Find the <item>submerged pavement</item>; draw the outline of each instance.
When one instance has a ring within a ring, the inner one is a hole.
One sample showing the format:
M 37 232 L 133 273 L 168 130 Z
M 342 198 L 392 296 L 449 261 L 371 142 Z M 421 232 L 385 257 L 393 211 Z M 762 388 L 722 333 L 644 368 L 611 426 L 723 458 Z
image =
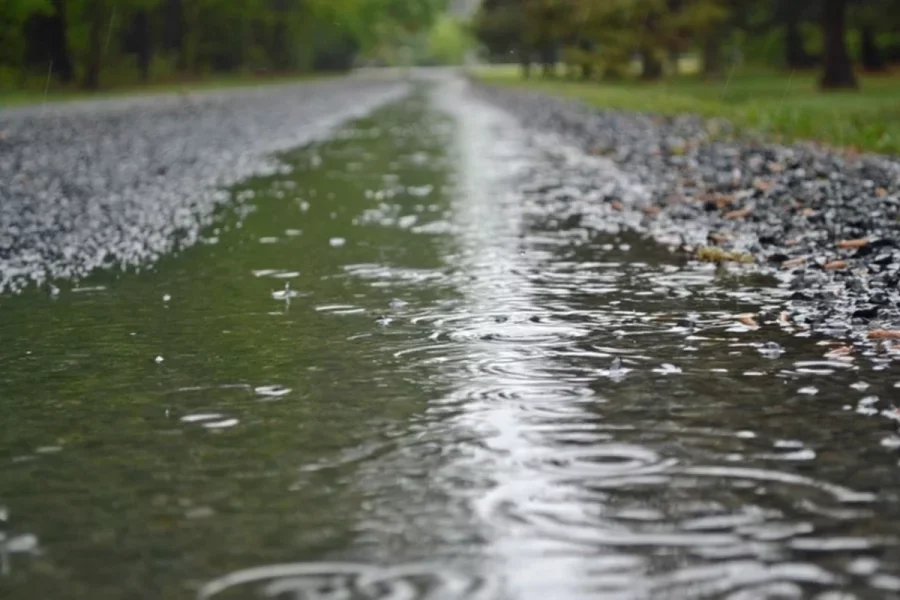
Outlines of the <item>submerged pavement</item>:
M 566 135 L 535 133 L 457 80 L 408 97 L 335 131 L 330 139 L 286 155 L 294 170 L 243 184 L 244 203 L 222 217 L 218 244 L 202 244 L 146 273 L 47 295 L 4 296 L 0 323 L 4 441 L 0 448 L 0 588 L 3 599 L 264 598 L 463 600 L 790 598 L 892 598 L 900 594 L 900 540 L 896 374 L 876 356 L 841 355 L 795 323 L 747 327 L 736 314 L 778 306 L 792 292 L 740 265 L 732 272 L 681 256 L 649 238 L 685 232 L 675 219 L 645 219 L 655 189 L 615 161 L 583 152 Z
M 269 174 L 283 167 L 271 155 L 319 139 L 335 126 L 401 96 L 407 88 L 402 82 L 358 77 L 337 80 L 208 92 L 87 101 L 7 110 L 0 114 L 0 291 L 19 291 L 32 284 L 45 285 L 49 280 L 82 278 L 98 268 L 143 266 L 174 250 L 197 243 L 202 228 L 212 223 L 215 209 L 232 198 L 226 187 L 252 175 Z

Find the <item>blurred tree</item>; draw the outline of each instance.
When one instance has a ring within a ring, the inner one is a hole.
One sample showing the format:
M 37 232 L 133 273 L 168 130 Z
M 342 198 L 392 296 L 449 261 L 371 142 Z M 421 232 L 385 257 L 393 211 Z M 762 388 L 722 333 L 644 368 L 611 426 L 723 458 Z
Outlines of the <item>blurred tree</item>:
M 47 69 L 63 83 L 70 83 L 74 78 L 74 69 L 69 50 L 65 0 L 53 0 L 45 5 L 50 9 L 32 11 L 25 24 L 24 33 L 26 47 L 23 66 L 39 69 Z
M 85 0 L 82 9 L 82 18 L 87 23 L 88 29 L 87 51 L 82 85 L 87 89 L 94 90 L 100 86 L 100 74 L 103 60 L 104 48 L 104 28 L 110 35 L 115 16 L 115 9 L 108 0 Z
M 879 42 L 879 33 L 887 33 L 900 31 L 900 4 L 892 0 L 859 0 L 851 6 L 850 19 L 859 32 L 859 55 L 861 66 L 868 71 L 885 71 L 888 66 L 887 58 Z
M 460 21 L 449 15 L 443 15 L 436 20 L 428 34 L 427 49 L 430 62 L 447 65 L 462 64 L 471 45 L 466 31 Z
M 821 0 L 821 15 L 824 40 L 823 73 L 820 84 L 823 89 L 857 88 L 857 82 L 846 43 L 846 16 L 847 0 Z
M 818 8 L 817 4 L 822 0 L 811 1 L 807 0 L 776 0 L 773 12 L 775 23 L 784 23 L 784 46 L 785 54 L 784 58 L 785 66 L 791 69 L 808 69 L 815 66 L 818 62 L 817 58 L 809 53 L 806 49 L 802 29 L 803 24 L 814 19 Z
M 381 48 L 417 45 L 424 48 L 433 23 L 446 10 L 447 0 L 0 0 L 0 75 L 18 73 L 23 82 L 31 71 L 45 73 L 49 65 L 61 81 L 69 82 L 77 75 L 82 87 L 96 90 L 105 81 L 152 80 L 156 65 L 170 76 L 177 73 L 195 76 L 210 72 L 333 69 L 349 69 L 358 55 Z M 0 76 L 0 85 L 10 85 L 10 76 Z
M 474 20 L 474 30 L 477 37 L 484 45 L 491 56 L 496 59 L 504 60 L 508 57 L 515 56 L 521 64 L 524 77 L 529 77 L 532 51 L 525 40 L 526 17 L 523 10 L 525 0 L 483 0 Z
M 37 15 L 46 16 L 52 14 L 53 6 L 47 0 L 3 0 L 0 4 L 0 68 L 10 65 L 19 65 L 25 62 L 27 46 L 25 27 L 30 17 Z M 0 84 L 4 78 L 4 73 L 0 71 Z

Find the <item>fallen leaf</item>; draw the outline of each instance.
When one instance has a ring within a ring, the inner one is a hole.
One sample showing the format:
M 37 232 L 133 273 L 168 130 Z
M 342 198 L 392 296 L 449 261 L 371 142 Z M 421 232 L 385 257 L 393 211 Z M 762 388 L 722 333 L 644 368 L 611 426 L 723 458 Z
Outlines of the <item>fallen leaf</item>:
M 755 319 L 755 315 L 751 313 L 745 313 L 737 316 L 738 320 L 743 324 L 749 327 L 758 327 L 758 323 Z
M 833 359 L 837 359 L 846 357 L 852 354 L 853 350 L 851 346 L 845 345 L 834 348 L 825 354 L 825 357 Z
M 870 339 L 900 339 L 900 330 L 895 330 L 877 329 L 869 332 L 868 337 Z
M 876 197 L 882 197 L 886 196 L 888 192 L 885 188 L 881 187 L 880 187 L 875 190 L 875 193 Z
M 737 199 L 736 195 L 732 194 L 719 194 L 714 197 L 717 206 L 720 210 L 733 203 Z
M 745 263 L 752 263 L 756 261 L 753 256 L 746 253 L 734 251 L 727 251 L 715 246 L 710 247 L 699 247 L 696 251 L 696 257 L 698 260 L 718 263 L 730 262 Z
M 802 264 L 807 260 L 806 257 L 797 257 L 792 259 L 787 260 L 782 263 L 781 267 L 786 269 L 793 268 Z
M 842 240 L 838 242 L 838 247 L 842 249 L 854 249 L 862 247 L 868 244 L 869 240 L 866 238 L 860 238 L 858 239 Z
M 712 243 L 720 244 L 729 241 L 730 237 L 724 234 L 718 233 L 713 232 L 708 234 L 708 238 Z
M 612 208 L 617 211 L 621 211 L 624 210 L 624 206 L 622 202 L 620 200 L 614 199 L 616 200 L 612 200 L 611 205 Z
M 809 207 L 802 209 L 801 213 L 803 216 L 808 217 L 814 216 L 817 212 L 815 210 Z
M 847 268 L 847 262 L 843 260 L 836 260 L 825 263 L 823 266 L 823 269 L 828 270 L 841 270 Z
M 744 208 L 731 211 L 724 214 L 723 217 L 728 220 L 737 220 L 746 218 L 752 211 L 752 207 L 746 207 Z
M 765 192 L 771 189 L 773 184 L 769 181 L 764 180 L 760 179 L 756 179 L 754 182 L 754 186 L 758 191 Z

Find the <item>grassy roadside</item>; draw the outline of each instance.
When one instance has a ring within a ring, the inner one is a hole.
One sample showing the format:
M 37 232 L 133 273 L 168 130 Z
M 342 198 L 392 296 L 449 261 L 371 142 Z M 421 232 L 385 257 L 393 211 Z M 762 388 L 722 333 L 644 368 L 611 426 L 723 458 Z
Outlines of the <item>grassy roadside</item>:
M 104 88 L 95 92 L 89 92 L 73 88 L 51 87 L 45 95 L 43 90 L 36 89 L 0 91 L 0 111 L 4 108 L 40 104 L 46 102 L 61 102 L 78 100 L 145 95 L 178 93 L 186 91 L 197 91 L 273 85 L 325 79 L 340 76 L 335 74 L 317 73 L 313 74 L 284 74 L 260 76 L 240 75 L 233 74 L 207 78 L 163 81 L 140 85 L 133 85 Z
M 657 83 L 630 81 L 605 83 L 534 79 L 523 81 L 513 67 L 489 67 L 474 71 L 474 76 L 485 82 L 540 91 L 583 101 L 597 107 L 670 115 L 691 113 L 710 118 L 725 118 L 740 128 L 761 133 L 775 140 L 810 140 L 845 148 L 900 155 L 900 74 L 862 77 L 862 92 L 821 92 L 816 89 L 815 73 L 736 72 L 722 82 L 708 83 L 695 78 L 684 77 Z

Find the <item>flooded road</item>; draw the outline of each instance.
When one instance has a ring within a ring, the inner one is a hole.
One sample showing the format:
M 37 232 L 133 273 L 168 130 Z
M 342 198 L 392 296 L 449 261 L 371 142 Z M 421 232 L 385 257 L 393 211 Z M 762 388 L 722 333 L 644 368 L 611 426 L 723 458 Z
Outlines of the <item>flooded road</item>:
M 52 297 L 36 292 L 0 298 L 0 360 L 3 418 L 0 479 L 0 594 L 4 598 L 553 599 L 602 598 L 884 598 L 900 596 L 900 516 L 896 418 L 892 405 L 900 376 L 881 356 L 849 356 L 829 341 L 776 319 L 788 290 L 742 266 L 727 270 L 692 262 L 627 230 L 629 214 L 616 215 L 573 187 L 588 180 L 598 189 L 624 176 L 603 159 L 585 156 L 550 137 L 531 134 L 510 117 L 473 97 L 461 80 L 423 86 L 410 97 L 339 130 L 332 140 L 282 156 L 293 170 L 236 186 L 233 205 L 197 246 L 139 273 L 97 275 Z M 741 313 L 774 314 L 748 323 Z

